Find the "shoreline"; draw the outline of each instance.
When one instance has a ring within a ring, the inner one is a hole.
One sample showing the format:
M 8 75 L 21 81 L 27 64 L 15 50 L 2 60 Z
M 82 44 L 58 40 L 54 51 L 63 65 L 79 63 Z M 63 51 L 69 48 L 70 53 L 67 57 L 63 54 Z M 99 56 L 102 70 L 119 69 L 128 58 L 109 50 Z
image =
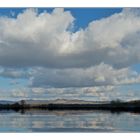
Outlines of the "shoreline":
M 112 101 L 108 103 L 98 103 L 100 104 L 90 103 L 85 104 L 75 103 L 77 104 L 71 103 L 54 103 L 42 104 L 40 101 L 40 104 L 26 104 L 26 101 L 25 101 L 21 100 L 23 101 L 12 103 L 14 104 L 0 104 L 0 110 L 16 110 L 14 111 L 23 110 L 29 110 L 33 109 L 40 110 L 50 110 L 48 111 L 55 110 L 102 110 L 114 112 L 140 112 L 140 102 L 139 100 L 133 101 L 122 102 L 118 101 Z

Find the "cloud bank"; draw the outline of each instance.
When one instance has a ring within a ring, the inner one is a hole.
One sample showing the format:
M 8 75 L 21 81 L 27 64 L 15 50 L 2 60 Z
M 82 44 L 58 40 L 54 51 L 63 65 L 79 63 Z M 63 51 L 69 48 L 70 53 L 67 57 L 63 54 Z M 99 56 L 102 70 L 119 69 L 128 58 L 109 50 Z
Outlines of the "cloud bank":
M 0 76 L 2 77 L 14 79 L 27 79 L 30 88 L 34 90 L 33 93 L 44 93 L 50 89 L 56 88 L 58 92 L 64 88 L 70 89 L 73 93 L 73 88 L 89 88 L 84 91 L 89 91 L 93 87 L 100 87 L 101 89 L 111 87 L 130 84 L 140 83 L 140 74 L 135 71 L 131 68 L 134 64 L 140 64 L 140 39 L 140 13 L 139 9 L 131 9 L 127 8 L 122 10 L 122 12 L 114 14 L 111 16 L 90 22 L 86 28 L 74 31 L 75 26 L 74 21 L 76 20 L 70 11 L 66 11 L 60 8 L 56 8 L 50 13 L 45 11 L 39 14 L 36 9 L 28 9 L 18 14 L 16 18 L 0 16 L 0 68 L 1 66 Z M 19 91 L 12 93 L 15 96 L 25 96 Z
M 34 72 L 32 72 L 31 85 L 31 86 L 40 87 L 48 87 L 46 88 L 54 87 L 58 88 L 75 87 L 88 87 L 99 86 L 118 85 L 130 84 L 139 83 L 140 81 L 140 76 L 138 73 L 131 70 L 127 68 L 125 68 L 117 70 L 110 66 L 105 64 L 100 64 L 100 65 L 92 67 L 85 69 L 78 68 L 72 69 L 48 69 L 42 68 L 34 69 Z
M 74 28 L 74 19 L 75 19 L 69 11 L 65 11 L 62 9 L 54 9 L 52 13 L 45 12 L 38 14 L 36 10 L 28 9 L 18 15 L 17 14 L 17 18 L 4 17 L 0 17 L 0 65 L 6 67 L 28 67 L 37 66 L 51 68 L 58 68 L 62 69 L 67 68 L 85 68 L 98 65 L 98 64 L 103 63 L 108 64 L 116 68 L 120 68 L 127 67 L 140 62 L 139 48 L 140 24 L 140 19 L 139 10 L 124 9 L 121 13 L 118 13 L 106 18 L 101 19 L 96 21 L 90 22 L 86 29 L 81 29 L 75 32 L 72 32 L 72 28 Z

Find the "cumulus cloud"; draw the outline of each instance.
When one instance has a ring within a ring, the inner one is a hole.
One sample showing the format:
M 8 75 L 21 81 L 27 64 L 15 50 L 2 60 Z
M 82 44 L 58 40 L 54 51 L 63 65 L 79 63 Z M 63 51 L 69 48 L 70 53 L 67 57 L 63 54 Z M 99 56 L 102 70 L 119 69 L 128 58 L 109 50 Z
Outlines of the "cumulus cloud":
M 101 64 L 94 67 L 92 67 L 84 69 L 80 68 L 70 69 L 54 69 L 38 68 L 34 69 L 34 71 L 32 74 L 31 82 L 31 86 L 36 87 L 48 87 L 46 88 L 53 87 L 59 88 L 74 87 L 90 87 L 95 86 L 114 85 L 126 84 L 139 83 L 140 81 L 140 76 L 137 72 L 133 71 L 128 68 L 119 69 L 115 69 L 109 65 L 102 63 Z
M 70 34 L 68 30 L 72 27 L 72 24 L 74 19 L 70 13 L 71 12 L 64 12 L 63 9 L 54 9 L 52 13 L 51 14 L 43 12 L 45 13 L 37 14 L 36 10 L 29 9 L 27 10 L 26 10 L 22 13 L 18 15 L 16 19 L 7 17 L 0 17 L 0 65 L 5 66 L 11 66 L 15 67 L 24 66 L 38 66 L 38 65 L 42 66 L 53 65 L 59 54 L 58 55 L 59 49 L 63 47 L 69 38 L 69 34 Z
M 77 67 L 84 68 L 97 65 L 103 62 L 117 68 L 127 67 L 140 62 L 140 59 L 138 41 L 138 39 L 136 43 L 136 38 L 139 38 L 140 26 L 140 14 L 139 10 L 125 9 L 120 13 L 115 14 L 109 17 L 94 21 L 90 22 L 86 29 L 81 29 L 73 33 L 71 29 L 74 25 L 74 18 L 70 12 L 57 8 L 59 9 L 54 9 L 52 13 L 45 12 L 38 14 L 36 10 L 30 9 L 26 10 L 22 13 L 18 14 L 16 18 L 4 17 L 0 17 L 0 65 L 10 67 L 27 67 L 38 66 L 50 68 L 73 68 Z
M 19 79 L 20 78 L 22 79 L 25 78 L 23 79 L 28 78 L 30 77 L 30 70 L 24 69 L 19 69 L 7 68 L 3 68 L 2 70 L 1 68 L 0 75 L 0 76 L 6 78 Z
M 46 94 L 49 94 L 49 98 L 64 97 L 65 94 L 71 98 L 74 92 L 76 97 L 87 98 L 83 95 L 94 96 L 101 96 L 103 101 L 105 97 L 102 93 L 113 92 L 115 98 L 114 90 L 116 86 L 131 84 L 140 83 L 140 74 L 131 69 L 131 65 L 140 63 L 140 39 L 140 13 L 139 9 L 132 9 L 126 8 L 122 10 L 122 12 L 114 14 L 111 16 L 90 22 L 88 26 L 84 29 L 80 29 L 74 32 L 73 31 L 75 18 L 70 11 L 66 11 L 61 8 L 56 8 L 51 13 L 45 12 L 45 11 L 39 14 L 36 9 L 28 9 L 18 14 L 16 18 L 0 16 L 0 76 L 6 78 L 17 79 L 26 78 L 31 83 L 27 89 L 18 89 L 12 90 L 11 95 L 12 97 L 38 98 L 41 94 L 41 98 L 46 98 Z M 60 93 L 57 95 L 52 93 Z M 111 95 L 108 96 L 112 98 Z

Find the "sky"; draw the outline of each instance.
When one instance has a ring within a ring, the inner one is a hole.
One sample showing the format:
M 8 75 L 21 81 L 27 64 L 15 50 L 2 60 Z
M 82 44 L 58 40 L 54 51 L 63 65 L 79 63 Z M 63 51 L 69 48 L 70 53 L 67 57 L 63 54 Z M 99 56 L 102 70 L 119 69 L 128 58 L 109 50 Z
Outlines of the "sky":
M 59 8 L 36 8 L 32 9 L 24 8 L 1 8 L 0 11 L 0 100 L 41 99 L 69 99 L 92 100 L 115 100 L 117 99 L 124 100 L 140 99 L 140 64 L 139 66 L 140 60 L 140 43 L 139 39 L 140 35 L 140 8 Z

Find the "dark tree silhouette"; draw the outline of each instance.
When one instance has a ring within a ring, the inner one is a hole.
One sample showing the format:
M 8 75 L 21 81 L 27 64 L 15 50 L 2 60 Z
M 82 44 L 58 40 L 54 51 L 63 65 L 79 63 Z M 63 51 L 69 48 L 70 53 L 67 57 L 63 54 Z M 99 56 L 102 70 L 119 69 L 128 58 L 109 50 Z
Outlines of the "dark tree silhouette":
M 21 106 L 24 107 L 25 107 L 25 102 L 26 104 L 25 100 L 21 100 Z

